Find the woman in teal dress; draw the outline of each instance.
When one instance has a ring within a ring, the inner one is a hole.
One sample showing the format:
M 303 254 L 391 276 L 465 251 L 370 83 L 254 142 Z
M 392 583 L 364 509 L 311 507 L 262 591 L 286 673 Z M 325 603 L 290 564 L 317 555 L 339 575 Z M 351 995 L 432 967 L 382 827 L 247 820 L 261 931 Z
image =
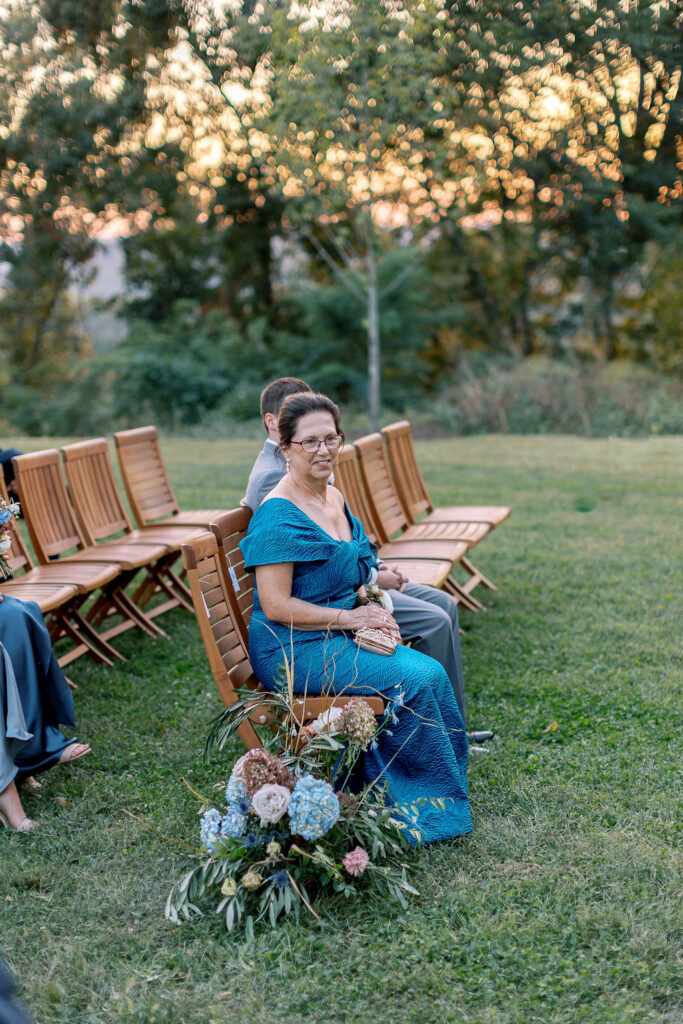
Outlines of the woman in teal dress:
M 472 830 L 467 788 L 467 738 L 447 674 L 436 661 L 414 650 L 399 645 L 389 658 L 360 649 L 353 641 L 352 630 L 366 625 L 399 636 L 395 620 L 376 604 L 356 606 L 357 589 L 370 579 L 371 547 L 360 522 L 352 516 L 339 491 L 327 484 L 342 440 L 338 408 L 325 395 L 303 394 L 290 396 L 282 407 L 279 423 L 282 447 L 290 470 L 257 510 L 242 546 L 246 567 L 257 575 L 249 635 L 250 658 L 258 679 L 270 690 L 278 686 L 278 672 L 286 656 L 293 668 L 295 692 L 382 695 L 395 713 L 395 722 L 379 735 L 377 745 L 366 752 L 364 764 L 365 780 L 387 783 L 390 800 L 399 808 L 414 804 L 418 810 L 417 826 L 424 842 L 462 835 Z M 440 811 L 429 800 L 440 797 L 445 809 Z

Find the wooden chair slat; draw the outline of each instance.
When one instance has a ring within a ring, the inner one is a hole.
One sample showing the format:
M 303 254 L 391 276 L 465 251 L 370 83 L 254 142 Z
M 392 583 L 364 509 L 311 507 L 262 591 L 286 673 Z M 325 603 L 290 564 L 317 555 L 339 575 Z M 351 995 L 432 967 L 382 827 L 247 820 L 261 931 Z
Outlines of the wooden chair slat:
M 436 509 L 433 505 L 417 461 L 409 422 L 404 420 L 389 425 L 381 431 L 385 440 L 388 461 L 399 499 L 410 523 L 415 523 L 425 514 L 427 521 L 441 521 L 483 523 L 493 528 L 503 522 L 510 515 L 510 508 L 505 506 L 478 505 L 470 506 L 453 506 Z

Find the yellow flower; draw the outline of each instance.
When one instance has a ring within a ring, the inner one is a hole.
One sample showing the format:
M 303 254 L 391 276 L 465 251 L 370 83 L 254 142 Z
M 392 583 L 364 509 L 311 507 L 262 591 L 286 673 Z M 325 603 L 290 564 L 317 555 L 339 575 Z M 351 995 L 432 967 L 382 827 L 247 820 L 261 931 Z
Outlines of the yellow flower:
M 233 878 L 228 877 L 225 880 L 221 888 L 222 895 L 229 897 L 234 895 L 237 889 L 237 884 Z
M 274 856 L 280 853 L 281 849 L 281 845 L 276 841 L 272 840 L 274 841 L 269 842 L 266 848 L 266 851 L 269 856 Z
M 256 871 L 250 870 L 241 879 L 243 887 L 248 890 L 255 890 L 262 884 L 262 877 Z

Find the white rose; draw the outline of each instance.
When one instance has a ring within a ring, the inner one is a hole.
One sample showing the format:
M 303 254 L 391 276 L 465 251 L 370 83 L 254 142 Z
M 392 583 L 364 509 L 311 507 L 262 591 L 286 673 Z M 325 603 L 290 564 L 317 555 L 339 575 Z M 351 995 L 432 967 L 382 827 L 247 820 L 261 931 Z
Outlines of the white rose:
M 262 824 L 275 824 L 285 815 L 289 805 L 291 794 L 287 788 L 278 784 L 264 784 L 252 797 L 252 811 L 259 816 Z
M 339 707 L 332 707 L 319 715 L 308 727 L 309 731 L 319 734 L 325 731 L 333 733 L 335 731 L 332 727 L 335 722 L 340 718 L 343 713 L 343 709 Z
M 3 554 L 11 548 L 11 539 L 4 539 L 0 541 L 0 554 Z
M 389 613 L 393 613 L 394 608 L 393 601 L 388 591 L 379 590 L 380 598 L 380 602 L 383 608 Z

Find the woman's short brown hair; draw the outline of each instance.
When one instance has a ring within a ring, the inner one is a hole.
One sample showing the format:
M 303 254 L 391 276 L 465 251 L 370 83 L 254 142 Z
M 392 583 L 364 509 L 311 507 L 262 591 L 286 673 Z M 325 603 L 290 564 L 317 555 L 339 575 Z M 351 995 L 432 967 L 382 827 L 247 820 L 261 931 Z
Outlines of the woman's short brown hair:
M 333 418 L 337 433 L 341 433 L 341 423 L 340 412 L 336 404 L 326 395 L 319 393 L 297 393 L 286 398 L 281 408 L 278 421 L 278 428 L 280 436 L 280 443 L 282 447 L 287 447 L 292 440 L 297 428 L 299 420 L 307 414 L 320 411 L 329 413 Z

